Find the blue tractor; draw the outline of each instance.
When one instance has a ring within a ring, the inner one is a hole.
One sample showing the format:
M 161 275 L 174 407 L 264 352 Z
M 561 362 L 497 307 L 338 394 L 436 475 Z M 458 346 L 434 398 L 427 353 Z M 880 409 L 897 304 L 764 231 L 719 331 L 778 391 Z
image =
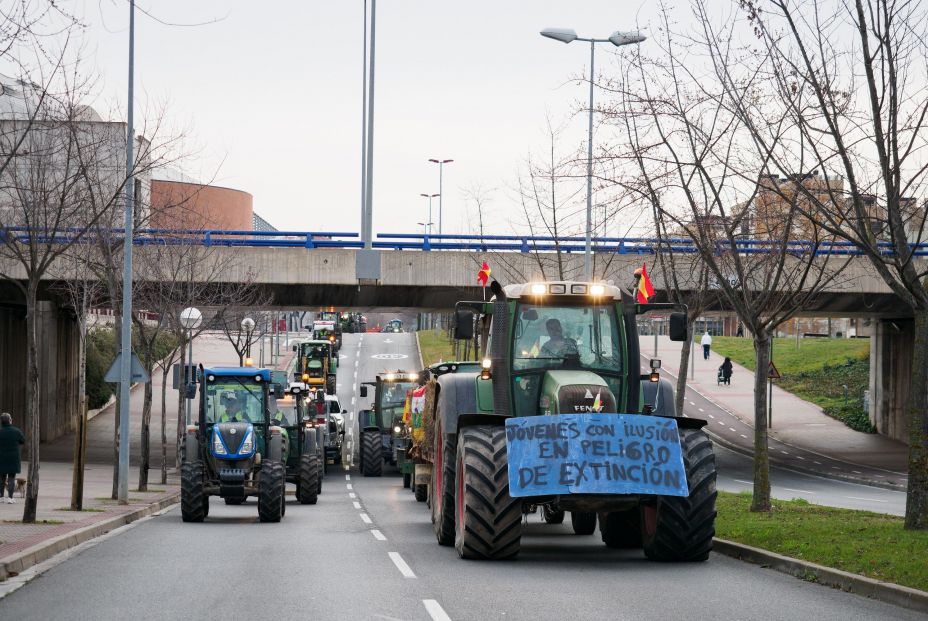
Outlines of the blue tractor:
M 285 511 L 285 493 L 286 467 L 290 445 L 287 429 L 272 419 L 272 412 L 277 413 L 276 398 L 284 395 L 284 387 L 272 383 L 270 370 L 247 367 L 237 368 L 201 368 L 199 376 L 200 395 L 197 421 L 187 427 L 181 471 L 181 513 L 184 522 L 202 522 L 209 513 L 209 496 L 220 496 L 229 504 L 241 504 L 250 496 L 257 496 L 259 517 L 261 522 L 279 522 Z

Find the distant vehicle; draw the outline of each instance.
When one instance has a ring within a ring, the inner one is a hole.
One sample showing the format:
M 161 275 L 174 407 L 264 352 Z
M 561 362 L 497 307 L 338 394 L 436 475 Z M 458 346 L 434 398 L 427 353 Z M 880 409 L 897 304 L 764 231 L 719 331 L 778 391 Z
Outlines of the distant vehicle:
M 398 371 L 377 375 L 375 381 L 362 383 L 360 390 L 360 398 L 367 398 L 369 385 L 375 389 L 372 409 L 359 411 L 360 465 L 363 476 L 381 476 L 384 461 L 395 466 L 397 462 L 397 451 L 401 445 L 405 447 L 406 430 L 403 420 L 408 394 L 418 387 L 419 374 L 414 372 Z
M 337 359 L 332 341 L 328 340 L 313 340 L 293 345 L 292 350 L 297 353 L 297 358 L 294 373 L 293 381 L 305 384 L 307 388 L 324 387 L 326 393 L 332 395 L 336 390 L 336 381 Z
M 393 319 L 385 325 L 382 329 L 382 333 L 399 333 L 403 332 L 403 322 L 399 319 Z

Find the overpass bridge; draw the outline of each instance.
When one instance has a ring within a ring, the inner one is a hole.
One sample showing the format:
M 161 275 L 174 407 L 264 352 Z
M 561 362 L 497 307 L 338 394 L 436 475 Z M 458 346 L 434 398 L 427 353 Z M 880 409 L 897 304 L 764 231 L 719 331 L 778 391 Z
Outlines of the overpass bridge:
M 252 283 L 265 292 L 276 309 L 319 307 L 448 310 L 460 299 L 480 299 L 482 293 L 475 278 L 483 260 L 491 265 L 494 277 L 504 283 L 558 278 L 559 270 L 571 279 L 582 273 L 583 239 L 543 237 L 379 234 L 374 244 L 378 280 L 357 280 L 358 255 L 362 245 L 356 233 L 334 232 L 183 231 L 141 230 L 134 239 L 137 265 L 160 261 L 169 247 L 192 248 L 200 253 L 203 269 L 191 278 L 216 283 Z M 843 242 L 821 246 L 816 260 L 838 273 L 802 314 L 868 317 L 878 322 L 871 342 L 870 415 L 880 432 L 901 439 L 905 439 L 905 409 L 908 402 L 908 374 L 914 339 L 909 309 L 898 300 L 859 251 Z M 43 426 L 43 440 L 50 440 L 65 432 L 76 408 L 76 333 L 69 315 L 54 296 L 54 283 L 74 278 L 73 267 L 62 265 L 51 270 L 43 291 L 42 366 L 48 409 L 56 418 Z M 670 246 L 679 258 L 677 267 L 680 283 L 694 282 L 692 265 L 699 257 L 688 240 L 658 240 L 643 238 L 603 238 L 594 240 L 594 271 L 598 280 L 611 281 L 624 288 L 632 287 L 634 269 L 648 262 L 659 298 L 667 288 L 660 271 L 653 267 L 656 250 Z M 0 365 L 0 407 L 21 411 L 24 365 L 14 363 L 24 343 L 15 336 L 24 334 L 21 300 L 15 288 L 8 283 L 0 288 L 0 334 L 8 335 L 7 365 Z M 766 254 L 763 240 L 746 240 L 733 250 L 744 255 Z M 0 259 L 0 269 L 14 279 L 26 277 L 17 266 Z M 46 236 L 47 243 L 61 243 L 72 233 L 65 231 Z M 916 262 L 928 262 L 928 246 L 915 248 Z M 794 242 L 797 253 L 808 251 L 805 242 Z M 12 228 L 3 235 L 23 235 Z M 731 248 L 721 245 L 718 252 L 731 252 Z

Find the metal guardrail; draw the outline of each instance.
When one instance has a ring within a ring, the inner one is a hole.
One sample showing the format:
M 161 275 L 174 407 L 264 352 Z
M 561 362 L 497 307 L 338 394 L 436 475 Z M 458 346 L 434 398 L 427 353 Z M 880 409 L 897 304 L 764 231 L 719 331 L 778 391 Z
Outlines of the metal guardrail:
M 363 248 L 360 234 L 353 232 L 293 231 L 138 229 L 134 236 L 134 245 L 179 245 L 192 244 L 206 246 L 292 248 Z M 447 234 L 437 235 L 382 233 L 377 235 L 372 247 L 379 249 L 425 251 L 538 252 L 554 252 L 579 253 L 585 250 L 585 240 L 581 237 L 565 237 L 502 235 L 467 235 Z M 652 255 L 659 250 L 696 254 L 699 250 L 693 241 L 687 238 L 597 237 L 592 240 L 593 251 L 598 253 Z M 851 256 L 865 254 L 851 242 L 839 240 L 816 242 L 797 240 L 786 243 L 788 251 L 797 255 L 807 255 L 810 251 L 822 256 L 836 255 Z M 762 254 L 779 247 L 780 241 L 744 239 L 731 244 L 727 241 L 716 242 L 716 253 L 721 254 L 735 249 L 739 254 Z M 40 243 L 66 243 L 81 233 L 81 229 L 69 228 L 53 232 L 33 231 L 32 236 Z M 10 227 L 0 230 L 0 244 L 12 237 L 21 242 L 29 241 L 31 231 L 23 227 Z M 914 256 L 928 256 L 928 243 L 909 244 Z M 891 256 L 894 252 L 890 242 L 877 242 L 882 254 Z M 122 243 L 121 228 L 104 232 L 116 243 Z M 91 233 L 81 237 L 84 242 L 95 242 L 97 234 Z

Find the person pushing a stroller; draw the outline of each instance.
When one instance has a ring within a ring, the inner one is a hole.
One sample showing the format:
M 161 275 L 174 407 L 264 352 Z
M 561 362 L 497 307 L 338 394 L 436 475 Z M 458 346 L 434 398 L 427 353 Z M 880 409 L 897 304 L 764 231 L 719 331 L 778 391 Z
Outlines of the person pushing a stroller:
M 725 357 L 723 364 L 718 369 L 717 384 L 721 385 L 722 384 L 730 385 L 730 382 L 733 370 L 733 366 L 730 357 Z

